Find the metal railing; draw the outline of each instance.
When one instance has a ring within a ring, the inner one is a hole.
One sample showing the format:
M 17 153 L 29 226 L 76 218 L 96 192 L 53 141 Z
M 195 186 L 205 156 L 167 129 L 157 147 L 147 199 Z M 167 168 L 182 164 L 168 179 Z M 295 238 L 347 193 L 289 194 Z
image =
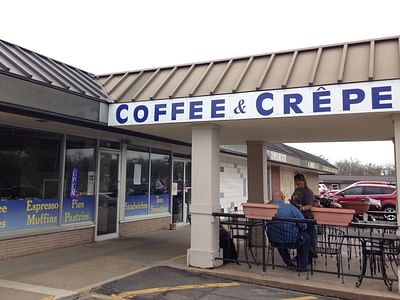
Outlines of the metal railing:
M 312 272 L 320 272 L 340 275 L 361 278 L 360 285 L 363 278 L 379 279 L 384 280 L 390 290 L 392 282 L 398 280 L 397 276 L 398 258 L 400 250 L 400 242 L 397 236 L 399 225 L 391 223 L 382 223 L 378 222 L 352 223 L 345 227 L 325 225 L 315 225 L 315 231 L 316 245 L 319 249 L 318 258 L 312 260 Z M 247 219 L 244 214 L 228 213 L 213 213 L 213 216 L 219 218 L 221 226 L 225 227 L 229 233 L 240 253 L 237 259 L 225 259 L 223 260 L 238 263 L 246 263 L 250 267 L 255 264 L 260 265 L 272 266 L 269 261 L 263 261 L 259 254 L 258 248 L 269 251 L 270 246 L 264 228 L 267 221 Z M 332 251 L 323 251 L 323 249 L 334 249 L 340 249 L 338 253 L 346 264 L 337 269 L 338 263 L 336 257 Z M 273 266 L 281 267 L 287 267 L 283 262 L 278 262 Z M 285 219 L 285 221 L 296 222 L 296 219 Z M 310 220 L 310 225 L 315 224 L 315 220 Z M 366 264 L 368 269 L 362 274 Z M 296 251 L 292 251 L 294 257 Z

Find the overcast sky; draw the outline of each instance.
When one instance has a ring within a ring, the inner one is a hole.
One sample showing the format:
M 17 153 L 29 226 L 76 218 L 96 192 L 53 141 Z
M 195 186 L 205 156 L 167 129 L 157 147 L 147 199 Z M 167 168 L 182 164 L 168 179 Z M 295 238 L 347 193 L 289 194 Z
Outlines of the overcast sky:
M 58 1 L 28 0 L 2 0 L 1 5 L 0 30 L 0 38 L 96 74 L 139 69 L 261 53 L 387 36 L 400 35 L 399 11 L 400 1 L 393 0 L 359 1 L 355 0 L 313 1 L 309 0 L 295 1 L 282 0 L 268 1 L 203 0 L 199 1 L 155 0 L 129 1 L 79 0 Z M 308 144 L 300 147 L 312 153 L 326 156 L 331 162 L 352 156 L 366 162 L 384 164 L 393 162 L 393 142 L 366 144 L 352 144 L 342 145 L 338 143 L 326 145 Z

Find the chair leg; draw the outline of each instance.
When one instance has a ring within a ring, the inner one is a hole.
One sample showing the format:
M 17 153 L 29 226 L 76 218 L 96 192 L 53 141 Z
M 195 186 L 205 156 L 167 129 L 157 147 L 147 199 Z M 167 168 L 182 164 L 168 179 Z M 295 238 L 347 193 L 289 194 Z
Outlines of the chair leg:
M 344 277 L 343 262 L 343 258 L 341 253 L 340 256 L 340 262 L 341 270 L 340 268 L 342 279 L 342 284 L 344 284 Z
M 273 246 L 271 252 L 272 265 L 272 269 L 275 269 L 275 264 L 274 253 L 275 249 Z
M 337 254 L 336 257 L 336 261 L 337 273 L 337 277 L 340 278 L 340 269 L 339 258 L 339 254 Z
M 248 258 L 248 250 L 247 252 L 248 245 L 248 241 L 246 238 L 244 241 L 244 250 L 246 261 L 248 265 L 249 269 L 251 269 L 251 265 Z
M 239 263 L 240 257 L 240 242 L 239 238 L 236 238 L 236 243 L 237 255 L 237 259 L 236 263 L 239 265 L 240 265 L 240 261 Z

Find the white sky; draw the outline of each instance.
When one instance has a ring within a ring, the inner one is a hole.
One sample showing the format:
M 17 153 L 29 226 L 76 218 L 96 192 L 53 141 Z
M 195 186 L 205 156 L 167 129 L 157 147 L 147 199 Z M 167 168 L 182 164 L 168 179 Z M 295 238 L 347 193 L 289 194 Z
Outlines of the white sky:
M 269 1 L 243 0 L 203 0 L 199 1 L 155 0 L 130 1 L 126 0 L 59 0 L 55 1 L 35 0 L 2 0 L 1 5 L 0 30 L 0 38 L 96 74 L 170 65 L 304 47 L 379 37 L 400 35 L 400 23 L 399 19 L 400 1 L 392 0 L 367 1 L 349 0 L 318 1 L 310 0 L 294 1 L 282 0 Z M 359 146 L 359 143 L 342 146 L 338 143 L 327 145 L 306 144 L 306 151 L 323 155 L 332 162 L 352 156 L 366 162 L 381 164 L 393 162 L 393 146 L 391 142 Z

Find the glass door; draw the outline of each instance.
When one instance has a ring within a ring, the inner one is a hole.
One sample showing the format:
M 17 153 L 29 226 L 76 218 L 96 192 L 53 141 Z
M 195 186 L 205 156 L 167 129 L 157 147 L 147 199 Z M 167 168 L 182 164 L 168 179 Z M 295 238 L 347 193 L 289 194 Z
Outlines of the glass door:
M 185 164 L 185 181 L 184 194 L 185 192 L 184 199 L 184 219 L 186 223 L 190 223 L 191 213 L 190 215 L 191 199 L 191 161 L 186 161 Z
M 173 172 L 172 195 L 172 223 L 185 223 L 189 222 L 190 214 L 191 192 L 191 162 L 188 160 L 174 160 L 173 165 Z
M 119 184 L 119 152 L 101 150 L 99 154 L 99 182 L 98 203 L 97 226 L 97 231 L 96 240 L 99 240 L 118 237 L 118 206 Z

